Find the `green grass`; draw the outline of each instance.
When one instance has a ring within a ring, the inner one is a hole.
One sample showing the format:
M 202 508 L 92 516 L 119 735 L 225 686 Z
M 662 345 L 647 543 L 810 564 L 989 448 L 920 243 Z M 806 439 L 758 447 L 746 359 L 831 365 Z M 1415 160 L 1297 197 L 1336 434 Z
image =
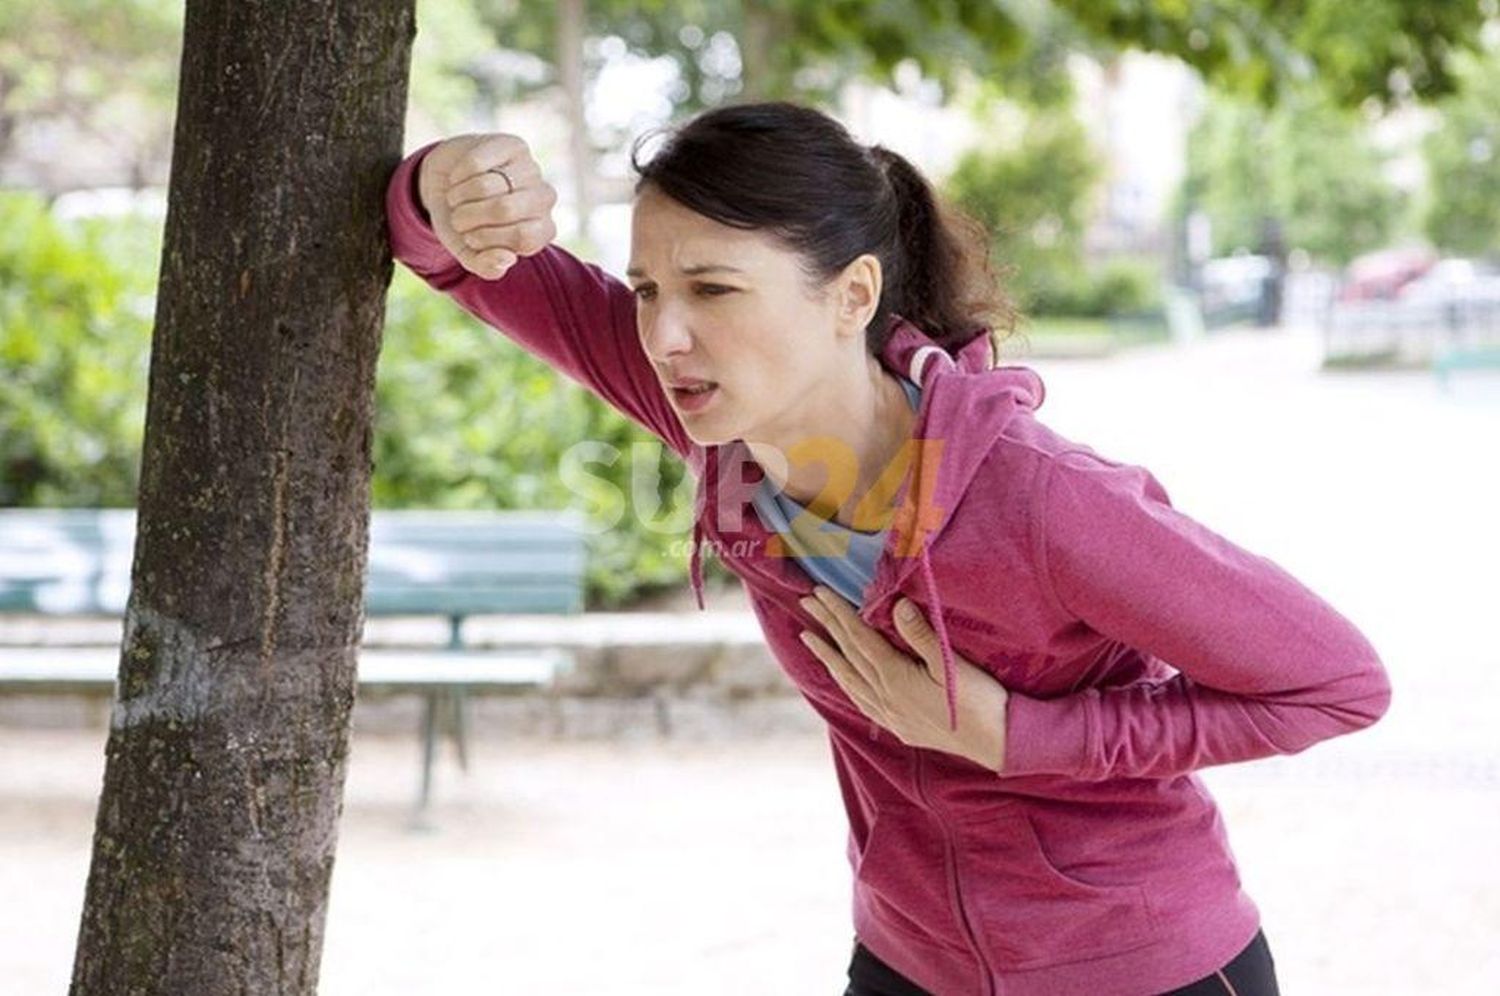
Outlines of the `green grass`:
M 1057 316 L 1045 316 L 1030 319 L 1022 324 L 1021 331 L 1031 337 L 1092 335 L 1108 337 L 1112 332 L 1109 319 L 1097 318 Z

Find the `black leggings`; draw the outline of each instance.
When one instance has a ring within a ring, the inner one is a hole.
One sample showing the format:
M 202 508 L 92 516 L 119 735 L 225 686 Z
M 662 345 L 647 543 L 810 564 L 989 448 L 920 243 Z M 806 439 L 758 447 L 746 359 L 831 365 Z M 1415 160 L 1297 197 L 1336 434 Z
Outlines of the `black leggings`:
M 1262 930 L 1258 930 L 1248 945 L 1221 969 L 1190 984 L 1159 996 L 1279 996 L 1272 955 Z M 933 996 L 879 960 L 857 941 L 848 972 L 849 984 L 842 996 Z

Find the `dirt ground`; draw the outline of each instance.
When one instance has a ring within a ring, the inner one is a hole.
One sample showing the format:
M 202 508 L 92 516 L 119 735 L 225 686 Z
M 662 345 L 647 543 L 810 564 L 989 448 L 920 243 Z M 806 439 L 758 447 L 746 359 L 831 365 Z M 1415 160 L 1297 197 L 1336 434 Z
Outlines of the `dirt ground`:
M 366 737 L 355 739 L 331 898 L 320 992 L 330 996 L 486 993 L 546 996 L 699 996 L 703 994 L 831 996 L 841 992 L 850 939 L 843 825 L 825 742 L 819 736 L 718 743 L 481 741 L 467 776 L 450 762 L 440 769 L 434 831 L 408 828 L 418 764 L 414 738 Z M 1436 993 L 1489 996 L 1500 978 L 1500 892 L 1494 842 L 1500 839 L 1499 772 L 1493 767 L 1413 763 L 1407 756 L 1336 750 L 1328 743 L 1303 756 L 1203 772 L 1222 807 L 1247 888 L 1260 907 L 1285 994 L 1299 996 Z M 8 995 L 37 996 L 66 992 L 88 864 L 94 801 L 102 771 L 103 731 L 0 730 L 0 955 Z

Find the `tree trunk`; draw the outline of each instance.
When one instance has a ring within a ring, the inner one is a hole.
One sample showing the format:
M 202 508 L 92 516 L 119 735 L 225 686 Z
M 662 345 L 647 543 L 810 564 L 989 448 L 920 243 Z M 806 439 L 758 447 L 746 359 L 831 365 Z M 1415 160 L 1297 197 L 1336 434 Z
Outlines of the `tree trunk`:
M 594 203 L 591 186 L 593 160 L 585 110 L 583 51 L 586 15 L 584 0 L 559 0 L 556 9 L 557 24 L 556 55 L 569 138 L 569 163 L 573 182 L 576 213 L 575 235 L 588 239 Z
M 71 993 L 198 996 L 315 993 L 345 773 L 363 612 L 375 371 L 391 264 L 384 226 L 383 193 L 401 146 L 414 18 L 413 1 L 188 0 L 158 304 L 154 330 L 132 583 Z
M 772 12 L 763 3 L 750 3 L 742 6 L 742 18 L 741 33 L 737 40 L 741 58 L 741 88 L 739 99 L 747 101 L 768 100 L 772 91 L 771 48 L 775 31 Z

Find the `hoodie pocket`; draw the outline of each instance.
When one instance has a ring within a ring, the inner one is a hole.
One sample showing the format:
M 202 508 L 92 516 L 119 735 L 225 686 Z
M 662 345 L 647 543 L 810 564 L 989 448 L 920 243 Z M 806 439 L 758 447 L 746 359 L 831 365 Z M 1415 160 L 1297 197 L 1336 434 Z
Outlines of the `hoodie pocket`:
M 959 859 L 961 889 L 982 941 L 997 965 L 1015 969 L 1062 964 L 1124 952 L 1153 943 L 1159 936 L 1158 924 L 1144 887 L 1139 884 L 1111 884 L 1083 877 L 1088 873 L 1055 863 L 1029 815 L 1012 807 L 996 818 L 976 822 L 963 828 Z
M 922 814 L 898 806 L 877 811 L 862 849 L 854 849 L 854 905 L 857 930 L 873 919 L 883 929 L 967 956 L 968 952 L 950 903 L 942 835 L 936 823 Z

